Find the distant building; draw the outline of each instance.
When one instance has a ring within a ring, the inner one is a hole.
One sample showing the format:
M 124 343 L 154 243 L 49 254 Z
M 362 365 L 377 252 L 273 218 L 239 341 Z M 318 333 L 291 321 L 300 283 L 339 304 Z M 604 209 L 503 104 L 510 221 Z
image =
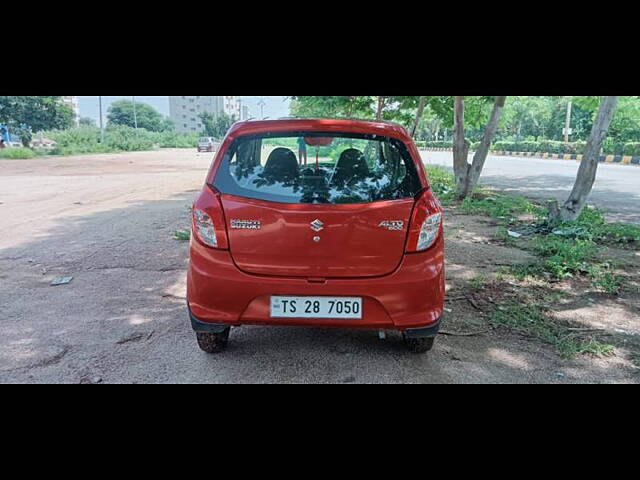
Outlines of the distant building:
M 240 119 L 243 120 L 248 120 L 250 115 L 249 111 L 249 107 L 245 105 L 242 106 L 242 111 Z
M 234 96 L 169 96 L 169 116 L 178 132 L 201 132 L 204 128 L 199 116 L 201 113 L 208 112 L 216 116 L 223 112 L 238 119 L 240 118 L 240 103 L 238 97 Z
M 224 96 L 224 112 L 233 117 L 237 120 L 239 120 L 241 116 L 240 106 L 240 102 L 237 96 Z
M 74 121 L 76 125 L 79 125 L 80 113 L 79 109 L 78 96 L 62 96 L 62 104 L 66 105 L 72 109 L 74 113 Z

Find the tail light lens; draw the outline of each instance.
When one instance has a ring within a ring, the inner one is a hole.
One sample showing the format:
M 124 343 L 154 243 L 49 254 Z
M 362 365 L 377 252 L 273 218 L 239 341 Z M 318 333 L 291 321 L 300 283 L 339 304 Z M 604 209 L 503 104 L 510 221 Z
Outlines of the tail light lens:
M 228 242 L 223 211 L 219 192 L 206 187 L 200 196 L 193 205 L 192 213 L 193 231 L 200 242 L 212 248 L 224 249 L 228 249 Z
M 436 213 L 427 217 L 422 224 L 419 234 L 416 246 L 416 251 L 421 251 L 430 247 L 434 242 L 440 230 L 441 218 L 441 213 Z
M 194 224 L 195 230 L 200 240 L 207 245 L 216 248 L 218 247 L 218 243 L 213 222 L 209 216 L 203 211 L 198 209 L 194 209 L 193 214 Z
M 429 189 L 420 195 L 414 207 L 407 243 L 406 252 L 410 253 L 423 251 L 431 247 L 435 242 L 441 230 L 442 218 L 442 211 L 440 205 Z

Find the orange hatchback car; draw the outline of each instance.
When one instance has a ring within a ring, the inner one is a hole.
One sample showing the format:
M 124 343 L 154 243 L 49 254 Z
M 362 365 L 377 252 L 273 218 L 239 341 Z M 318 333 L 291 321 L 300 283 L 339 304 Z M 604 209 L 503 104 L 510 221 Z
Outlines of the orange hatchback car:
M 238 122 L 230 129 L 214 159 L 203 188 L 194 205 L 187 288 L 188 311 L 200 348 L 213 354 L 226 348 L 231 325 L 279 325 L 400 330 L 409 349 L 421 353 L 431 348 L 439 328 L 444 306 L 444 245 L 441 206 L 431 190 L 421 158 L 405 129 L 398 125 L 381 122 L 323 119 L 287 119 L 283 120 Z

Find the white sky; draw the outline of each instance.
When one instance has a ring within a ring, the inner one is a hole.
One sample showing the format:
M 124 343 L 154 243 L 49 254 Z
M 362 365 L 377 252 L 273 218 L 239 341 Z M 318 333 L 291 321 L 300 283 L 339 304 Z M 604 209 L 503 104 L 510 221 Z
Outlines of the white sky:
M 289 115 L 289 100 L 283 96 L 267 96 L 261 97 L 255 96 L 240 96 L 243 105 L 249 106 L 250 116 L 256 118 L 260 118 L 260 108 L 257 104 L 261 98 L 264 99 L 265 104 L 264 109 L 264 116 L 272 118 L 284 117 Z M 93 118 L 97 122 L 99 117 L 98 96 L 78 96 L 80 116 Z M 168 96 L 136 96 L 136 101 L 149 104 L 165 116 L 169 116 L 169 105 Z M 110 104 L 116 100 L 127 99 L 131 99 L 131 97 L 119 96 L 103 96 L 102 99 L 103 116 L 106 116 L 106 112 Z

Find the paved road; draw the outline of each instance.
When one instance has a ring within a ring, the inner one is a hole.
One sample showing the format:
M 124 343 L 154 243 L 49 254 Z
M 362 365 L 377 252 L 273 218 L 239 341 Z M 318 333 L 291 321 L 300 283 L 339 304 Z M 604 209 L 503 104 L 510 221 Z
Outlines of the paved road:
M 516 157 L 507 157 L 489 156 L 480 181 L 487 185 L 537 198 L 546 199 L 554 197 L 563 202 L 569 195 L 577 174 L 578 162 L 569 160 L 551 160 Z M 605 209 L 610 219 L 633 223 L 640 223 L 640 166 L 600 164 L 596 180 L 590 199 L 590 203 Z M 421 152 L 426 164 L 440 165 L 452 167 L 452 152 Z
M 0 383 L 29 382 L 133 382 L 513 382 L 560 382 L 557 371 L 567 368 L 566 362 L 543 346 L 513 335 L 497 334 L 470 337 L 440 336 L 430 355 L 407 354 L 396 332 L 381 342 L 373 331 L 243 326 L 232 331 L 229 350 L 221 355 L 207 355 L 198 349 L 186 314 L 185 289 L 188 243 L 173 239 L 175 230 L 189 227 L 189 206 L 202 185 L 211 155 L 185 150 L 0 161 Z M 467 262 L 476 244 L 453 238 L 448 248 L 448 280 L 474 274 Z M 574 364 L 563 381 L 597 381 L 608 366 L 597 366 L 585 379 L 581 365 Z M 73 282 L 62 286 L 49 286 L 53 277 L 73 275 Z M 463 305 L 455 309 L 468 308 L 473 321 L 477 311 Z

